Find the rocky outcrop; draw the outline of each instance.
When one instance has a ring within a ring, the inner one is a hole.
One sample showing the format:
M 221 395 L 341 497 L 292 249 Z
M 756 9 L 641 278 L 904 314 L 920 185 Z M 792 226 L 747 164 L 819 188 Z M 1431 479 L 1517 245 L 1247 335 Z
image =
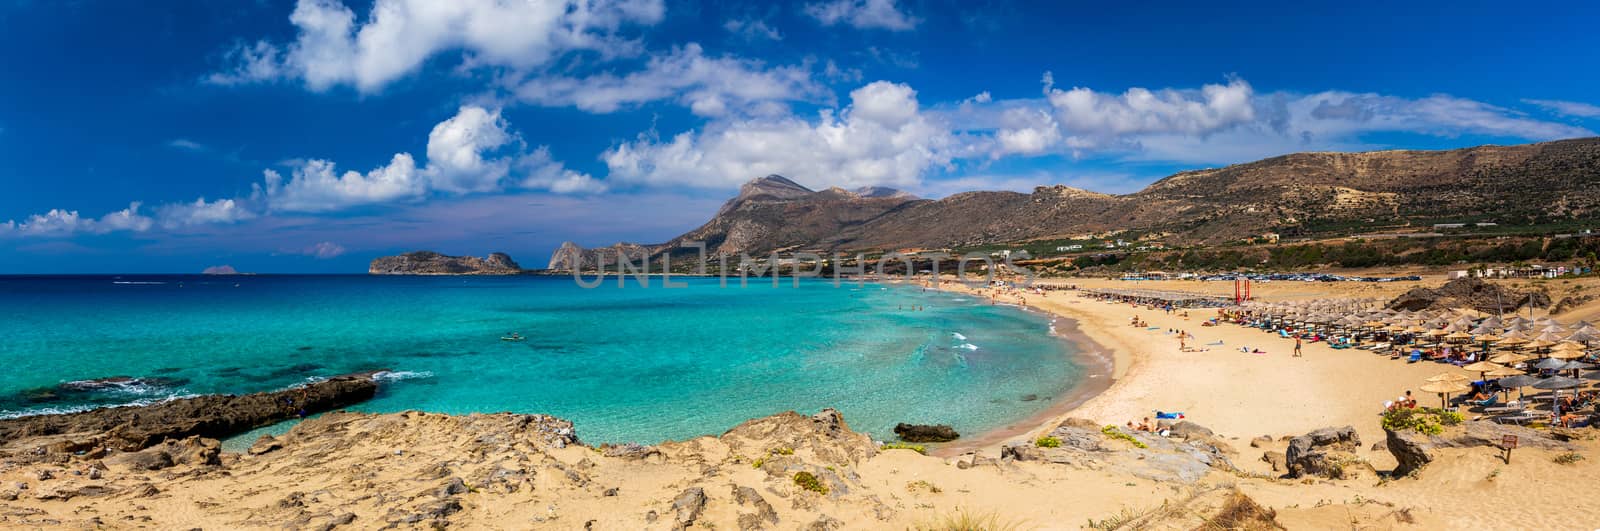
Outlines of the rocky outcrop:
M 1549 450 L 1571 451 L 1577 448 L 1570 443 L 1554 439 L 1544 432 L 1520 426 L 1500 424 L 1488 421 L 1468 421 L 1456 426 L 1443 427 L 1443 432 L 1437 435 L 1430 435 L 1411 430 L 1386 430 L 1387 449 L 1397 462 L 1396 475 L 1407 475 L 1419 470 L 1436 458 L 1438 449 L 1457 448 L 1498 447 L 1507 435 L 1518 437 L 1518 448 L 1535 448 Z
M 949 425 L 923 425 L 900 423 L 893 427 L 893 431 L 902 441 L 918 443 L 936 443 L 953 441 L 961 436 Z
M 1208 437 L 1199 435 L 1204 428 L 1194 425 L 1190 426 L 1192 439 L 1179 440 L 1145 432 L 1127 432 L 1113 426 L 1098 428 L 1092 422 L 1081 419 L 1068 419 L 1039 439 L 1023 443 L 1003 446 L 1001 452 L 1002 460 L 1037 461 L 1067 465 L 1090 470 L 1117 472 L 1151 480 L 1184 483 L 1196 483 L 1214 470 L 1231 471 L 1235 469 L 1230 456 L 1235 453 L 1227 445 Z M 1046 446 L 1038 444 L 1048 438 L 1052 440 Z
M 1386 306 L 1391 310 L 1415 310 L 1469 308 L 1488 313 L 1495 313 L 1530 306 L 1540 308 L 1548 308 L 1551 302 L 1547 294 L 1536 291 L 1519 291 L 1477 278 L 1463 278 L 1450 281 L 1437 289 L 1415 288 L 1400 295 Z
M 523 270 L 510 256 L 503 253 L 492 253 L 486 259 L 470 256 L 449 256 L 430 251 L 416 251 L 395 256 L 380 257 L 373 260 L 369 266 L 369 274 L 380 275 L 509 275 L 520 274 Z
M 378 387 L 368 373 L 336 377 L 283 391 L 242 395 L 210 395 L 169 401 L 151 405 L 107 408 L 68 414 L 44 415 L 0 420 L 0 441 L 7 445 L 28 444 L 28 439 L 50 438 L 50 446 L 66 451 L 80 451 L 102 446 L 125 451 L 137 451 L 165 441 L 191 437 L 222 438 L 281 421 L 352 405 L 373 398 Z
M 1340 428 L 1323 428 L 1291 439 L 1285 453 L 1285 462 L 1289 476 L 1297 478 L 1311 476 L 1335 479 L 1353 479 L 1359 477 L 1376 475 L 1370 465 L 1354 453 L 1361 448 L 1360 436 L 1351 425 Z
M 626 261 L 637 267 L 644 267 L 652 255 L 653 249 L 646 246 L 630 243 L 622 242 L 606 247 L 586 249 L 570 241 L 564 243 L 553 253 L 547 268 L 551 271 L 594 271 L 599 270 L 616 271 L 620 270 L 619 261 Z

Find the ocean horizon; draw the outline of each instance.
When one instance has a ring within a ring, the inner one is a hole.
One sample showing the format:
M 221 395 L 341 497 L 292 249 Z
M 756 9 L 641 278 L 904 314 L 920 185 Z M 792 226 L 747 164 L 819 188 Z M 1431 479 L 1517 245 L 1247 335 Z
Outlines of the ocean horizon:
M 571 419 L 586 442 L 654 442 L 720 433 L 743 421 L 791 409 L 810 413 L 828 406 L 841 410 L 854 428 L 888 441 L 897 422 L 948 424 L 965 434 L 978 435 L 1039 414 L 1072 391 L 1084 375 L 1072 344 L 1055 335 L 1049 316 L 960 295 L 900 285 L 802 280 L 800 287 L 758 278 L 741 288 L 737 279 L 682 278 L 685 288 L 641 287 L 634 278 L 619 288 L 614 276 L 597 289 L 582 289 L 568 276 L 458 277 L 272 274 L 268 275 L 0 275 L 0 361 L 12 369 L 0 374 L 0 417 L 56 413 L 214 393 L 242 394 L 280 389 L 339 374 L 379 370 L 385 383 L 378 397 L 350 409 L 373 412 L 413 410 L 455 414 L 492 412 L 543 413 Z

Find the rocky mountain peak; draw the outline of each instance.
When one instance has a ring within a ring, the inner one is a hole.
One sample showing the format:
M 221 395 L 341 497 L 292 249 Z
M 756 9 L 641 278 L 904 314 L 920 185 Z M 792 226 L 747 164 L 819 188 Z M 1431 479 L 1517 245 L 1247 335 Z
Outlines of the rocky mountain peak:
M 779 175 L 774 174 L 754 179 L 742 185 L 737 199 L 773 199 L 780 200 L 795 199 L 811 195 L 814 191 L 789 179 Z

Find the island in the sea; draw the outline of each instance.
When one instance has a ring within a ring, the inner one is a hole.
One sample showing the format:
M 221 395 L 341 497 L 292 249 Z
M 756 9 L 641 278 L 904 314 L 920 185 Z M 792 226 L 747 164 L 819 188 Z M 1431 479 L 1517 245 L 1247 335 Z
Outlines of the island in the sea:
M 492 253 L 485 259 L 474 256 L 450 256 L 431 251 L 421 250 L 394 256 L 385 256 L 374 259 L 369 266 L 369 274 L 378 275 L 514 275 L 523 273 L 522 268 L 507 254 L 498 252 Z

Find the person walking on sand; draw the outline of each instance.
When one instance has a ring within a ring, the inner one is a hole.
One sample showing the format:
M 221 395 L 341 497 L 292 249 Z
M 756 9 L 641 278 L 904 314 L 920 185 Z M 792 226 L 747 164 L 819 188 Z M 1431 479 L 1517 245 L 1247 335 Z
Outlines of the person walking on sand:
M 1302 357 L 1302 340 L 1300 335 L 1295 335 L 1295 343 L 1293 351 L 1293 357 Z

